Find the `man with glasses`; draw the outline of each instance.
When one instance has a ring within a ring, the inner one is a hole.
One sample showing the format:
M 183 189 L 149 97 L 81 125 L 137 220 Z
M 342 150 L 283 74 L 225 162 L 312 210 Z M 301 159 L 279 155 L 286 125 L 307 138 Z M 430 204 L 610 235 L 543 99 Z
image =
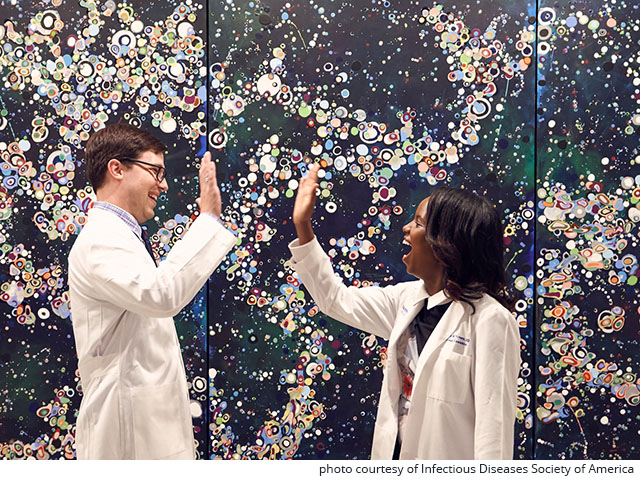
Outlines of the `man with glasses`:
M 156 264 L 146 232 L 139 226 L 153 217 L 159 194 L 168 191 L 163 154 L 166 148 L 162 142 L 149 133 L 127 124 L 109 125 L 92 135 L 85 147 L 86 173 L 98 197 L 69 255 L 69 281 L 73 326 L 83 390 L 83 397 L 76 425 L 76 446 L 78 459 L 194 459 L 195 453 L 187 381 L 173 316 L 189 303 L 235 243 L 235 236 L 225 229 L 220 219 L 222 207 L 215 166 L 207 152 L 202 159 L 199 172 L 200 196 L 196 201 L 201 211 L 182 239 L 175 244 L 163 262 Z

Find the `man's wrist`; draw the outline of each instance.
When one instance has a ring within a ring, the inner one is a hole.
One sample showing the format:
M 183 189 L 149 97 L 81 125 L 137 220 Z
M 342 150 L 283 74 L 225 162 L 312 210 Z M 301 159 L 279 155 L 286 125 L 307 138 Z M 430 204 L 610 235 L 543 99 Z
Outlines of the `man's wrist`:
M 222 225 L 224 226 L 224 223 L 220 217 L 220 216 L 212 212 L 205 211 L 201 211 L 201 214 L 209 216 L 213 218 Z

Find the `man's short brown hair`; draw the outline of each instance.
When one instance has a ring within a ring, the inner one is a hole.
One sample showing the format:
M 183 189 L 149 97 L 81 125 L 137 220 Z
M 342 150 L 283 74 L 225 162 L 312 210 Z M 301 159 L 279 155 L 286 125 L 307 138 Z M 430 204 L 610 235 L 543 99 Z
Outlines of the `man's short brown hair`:
M 162 153 L 166 150 L 166 146 L 152 134 L 127 123 L 109 125 L 93 134 L 89 139 L 85 147 L 85 166 L 88 179 L 95 192 L 104 182 L 108 162 L 112 159 L 138 159 L 144 152 L 149 151 L 158 154 Z

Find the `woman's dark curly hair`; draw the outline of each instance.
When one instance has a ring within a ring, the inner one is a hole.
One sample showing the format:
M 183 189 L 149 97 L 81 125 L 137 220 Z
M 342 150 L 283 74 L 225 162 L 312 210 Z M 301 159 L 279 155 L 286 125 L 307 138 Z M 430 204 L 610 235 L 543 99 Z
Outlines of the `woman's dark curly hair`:
M 475 314 L 474 300 L 478 300 L 485 293 L 493 297 L 509 310 L 513 309 L 514 299 L 506 285 L 503 257 L 503 226 L 498 212 L 487 200 L 467 190 L 439 187 L 432 193 L 427 204 L 426 221 L 426 240 L 431 246 L 435 255 L 444 267 L 443 283 L 446 294 L 454 300 L 461 301 L 470 304 Z

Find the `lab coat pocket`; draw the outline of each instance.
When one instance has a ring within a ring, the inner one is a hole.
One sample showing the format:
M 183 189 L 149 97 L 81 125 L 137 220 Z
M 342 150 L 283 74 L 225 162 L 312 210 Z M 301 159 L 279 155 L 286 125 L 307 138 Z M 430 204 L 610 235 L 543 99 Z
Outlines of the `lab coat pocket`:
M 84 360 L 80 366 L 84 390 L 85 392 L 77 425 L 77 450 L 79 459 L 122 459 L 124 454 L 122 441 L 120 389 L 118 384 L 120 363 L 117 355 L 109 355 L 100 357 L 94 357 Z
M 161 385 L 157 385 L 132 388 L 131 393 L 135 458 L 140 459 L 162 459 L 183 451 L 192 447 L 191 423 L 181 408 L 174 402 L 184 394 L 180 387 L 180 381 Z
M 452 352 L 440 352 L 435 360 L 433 370 L 430 376 L 430 380 L 426 396 L 442 401 L 450 403 L 461 404 L 465 403 L 471 393 L 471 373 L 472 357 Z

